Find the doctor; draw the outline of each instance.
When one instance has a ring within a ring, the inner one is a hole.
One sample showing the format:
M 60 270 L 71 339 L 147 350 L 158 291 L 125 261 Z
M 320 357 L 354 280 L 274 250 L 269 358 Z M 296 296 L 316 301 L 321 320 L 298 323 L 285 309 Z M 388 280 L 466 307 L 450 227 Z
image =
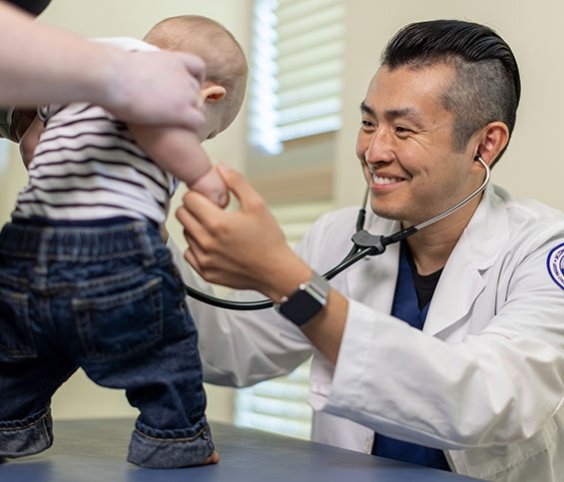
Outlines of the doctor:
M 381 256 L 359 262 L 333 279 L 329 290 L 317 276 L 340 261 L 350 248 L 350 239 L 355 230 L 356 209 L 343 209 L 320 218 L 294 254 L 261 198 L 238 173 L 224 167 L 223 176 L 240 203 L 238 211 L 222 212 L 197 193 L 188 193 L 177 217 L 184 224 L 190 246 L 184 257 L 207 281 L 259 291 L 280 305 L 277 310 L 249 313 L 224 311 L 191 301 L 192 314 L 199 324 L 201 352 L 208 382 L 239 386 L 287 373 L 313 353 L 309 398 L 314 411 L 312 436 L 315 441 L 408 461 L 492 481 L 561 481 L 564 467 L 564 215 L 539 203 L 513 200 L 505 190 L 493 185 L 468 205 L 388 250 Z M 393 37 L 360 105 L 361 122 L 356 151 L 371 193 L 367 230 L 388 235 L 401 227 L 421 223 L 455 204 L 479 186 L 485 176 L 479 158 L 492 167 L 506 148 L 514 125 L 520 90 L 519 72 L 510 48 L 495 32 L 481 25 L 458 21 L 432 21 L 408 25 Z M 188 269 L 183 270 L 188 284 L 197 283 Z

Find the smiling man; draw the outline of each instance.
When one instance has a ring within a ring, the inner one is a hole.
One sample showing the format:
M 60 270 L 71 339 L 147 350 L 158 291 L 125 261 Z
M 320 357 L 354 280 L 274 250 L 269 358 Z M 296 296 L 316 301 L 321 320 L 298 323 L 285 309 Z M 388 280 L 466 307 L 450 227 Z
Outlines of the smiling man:
M 194 301 L 191 306 L 199 323 L 200 343 L 207 381 L 241 386 L 289 372 L 313 353 L 309 400 L 314 410 L 313 440 L 499 482 L 557 482 L 564 471 L 564 315 L 564 214 L 536 202 L 513 200 L 505 190 L 492 185 L 457 211 L 424 228 L 376 258 L 366 259 L 332 279 L 330 289 L 317 275 L 338 264 L 350 249 L 350 237 L 355 231 L 356 209 L 344 209 L 322 217 L 294 252 L 289 247 L 262 199 L 237 172 L 224 169 L 225 181 L 240 202 L 239 210 L 223 212 L 196 193 L 188 193 L 178 214 L 190 244 L 184 258 L 208 281 L 261 292 L 280 305 L 275 309 L 252 315 L 221 311 Z M 487 166 L 493 166 L 509 143 L 521 91 L 518 68 L 509 46 L 492 30 L 476 23 L 442 20 L 411 24 L 398 32 L 385 49 L 382 63 L 360 104 L 361 124 L 355 148 L 371 194 L 366 226 L 371 233 L 390 234 L 438 215 L 479 189 Z M 191 285 L 196 282 L 186 268 L 184 275 Z

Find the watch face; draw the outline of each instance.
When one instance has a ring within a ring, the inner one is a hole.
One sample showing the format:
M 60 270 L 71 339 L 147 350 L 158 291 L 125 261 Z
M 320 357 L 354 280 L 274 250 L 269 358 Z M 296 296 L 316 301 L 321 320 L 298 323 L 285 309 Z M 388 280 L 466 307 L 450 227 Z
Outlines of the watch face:
M 301 326 L 310 320 L 318 313 L 322 310 L 326 303 L 330 287 L 329 282 L 317 273 L 313 272 L 309 281 L 301 285 L 295 292 L 290 295 L 286 301 L 277 306 L 277 310 L 284 316 L 298 326 Z
M 298 290 L 290 296 L 290 298 L 279 307 L 279 312 L 295 324 L 301 326 L 315 316 L 323 308 L 324 303 L 312 296 L 312 294 L 304 290 Z

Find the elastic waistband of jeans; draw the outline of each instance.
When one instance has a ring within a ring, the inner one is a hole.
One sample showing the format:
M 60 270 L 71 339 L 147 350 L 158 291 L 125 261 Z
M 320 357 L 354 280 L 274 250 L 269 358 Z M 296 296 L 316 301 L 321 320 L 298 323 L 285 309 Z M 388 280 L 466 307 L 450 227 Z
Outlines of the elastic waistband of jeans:
M 135 221 L 141 221 L 149 224 L 158 229 L 158 223 L 148 219 L 129 218 L 131 217 L 121 216 L 88 220 L 60 220 L 34 216 L 29 218 L 17 217 L 12 217 L 12 223 L 16 225 L 20 225 L 38 227 L 56 226 L 61 227 L 97 227 L 128 224 L 127 223 Z
M 55 225 L 36 223 L 29 220 L 20 220 L 16 219 L 5 225 L 0 234 L 0 253 L 6 255 L 29 257 L 45 256 L 51 259 L 66 261 L 78 260 L 83 261 L 122 257 L 136 255 L 152 255 L 157 247 L 164 245 L 157 224 L 148 221 L 125 218 L 113 218 L 102 223 L 95 221 L 91 223 L 81 222 L 77 225 L 73 224 L 61 224 Z

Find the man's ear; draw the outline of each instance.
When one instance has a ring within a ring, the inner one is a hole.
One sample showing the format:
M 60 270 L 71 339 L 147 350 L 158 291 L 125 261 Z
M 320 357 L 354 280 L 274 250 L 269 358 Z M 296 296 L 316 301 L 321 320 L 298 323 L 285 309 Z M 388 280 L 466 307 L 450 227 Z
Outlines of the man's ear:
M 204 82 L 203 86 L 201 90 L 201 97 L 203 100 L 203 102 L 215 102 L 221 100 L 226 94 L 226 90 L 223 86 L 213 83 L 208 82 Z
M 480 135 L 478 152 L 488 165 L 493 166 L 501 153 L 507 145 L 509 140 L 509 131 L 505 123 L 499 121 L 495 121 L 488 124 L 483 130 Z

